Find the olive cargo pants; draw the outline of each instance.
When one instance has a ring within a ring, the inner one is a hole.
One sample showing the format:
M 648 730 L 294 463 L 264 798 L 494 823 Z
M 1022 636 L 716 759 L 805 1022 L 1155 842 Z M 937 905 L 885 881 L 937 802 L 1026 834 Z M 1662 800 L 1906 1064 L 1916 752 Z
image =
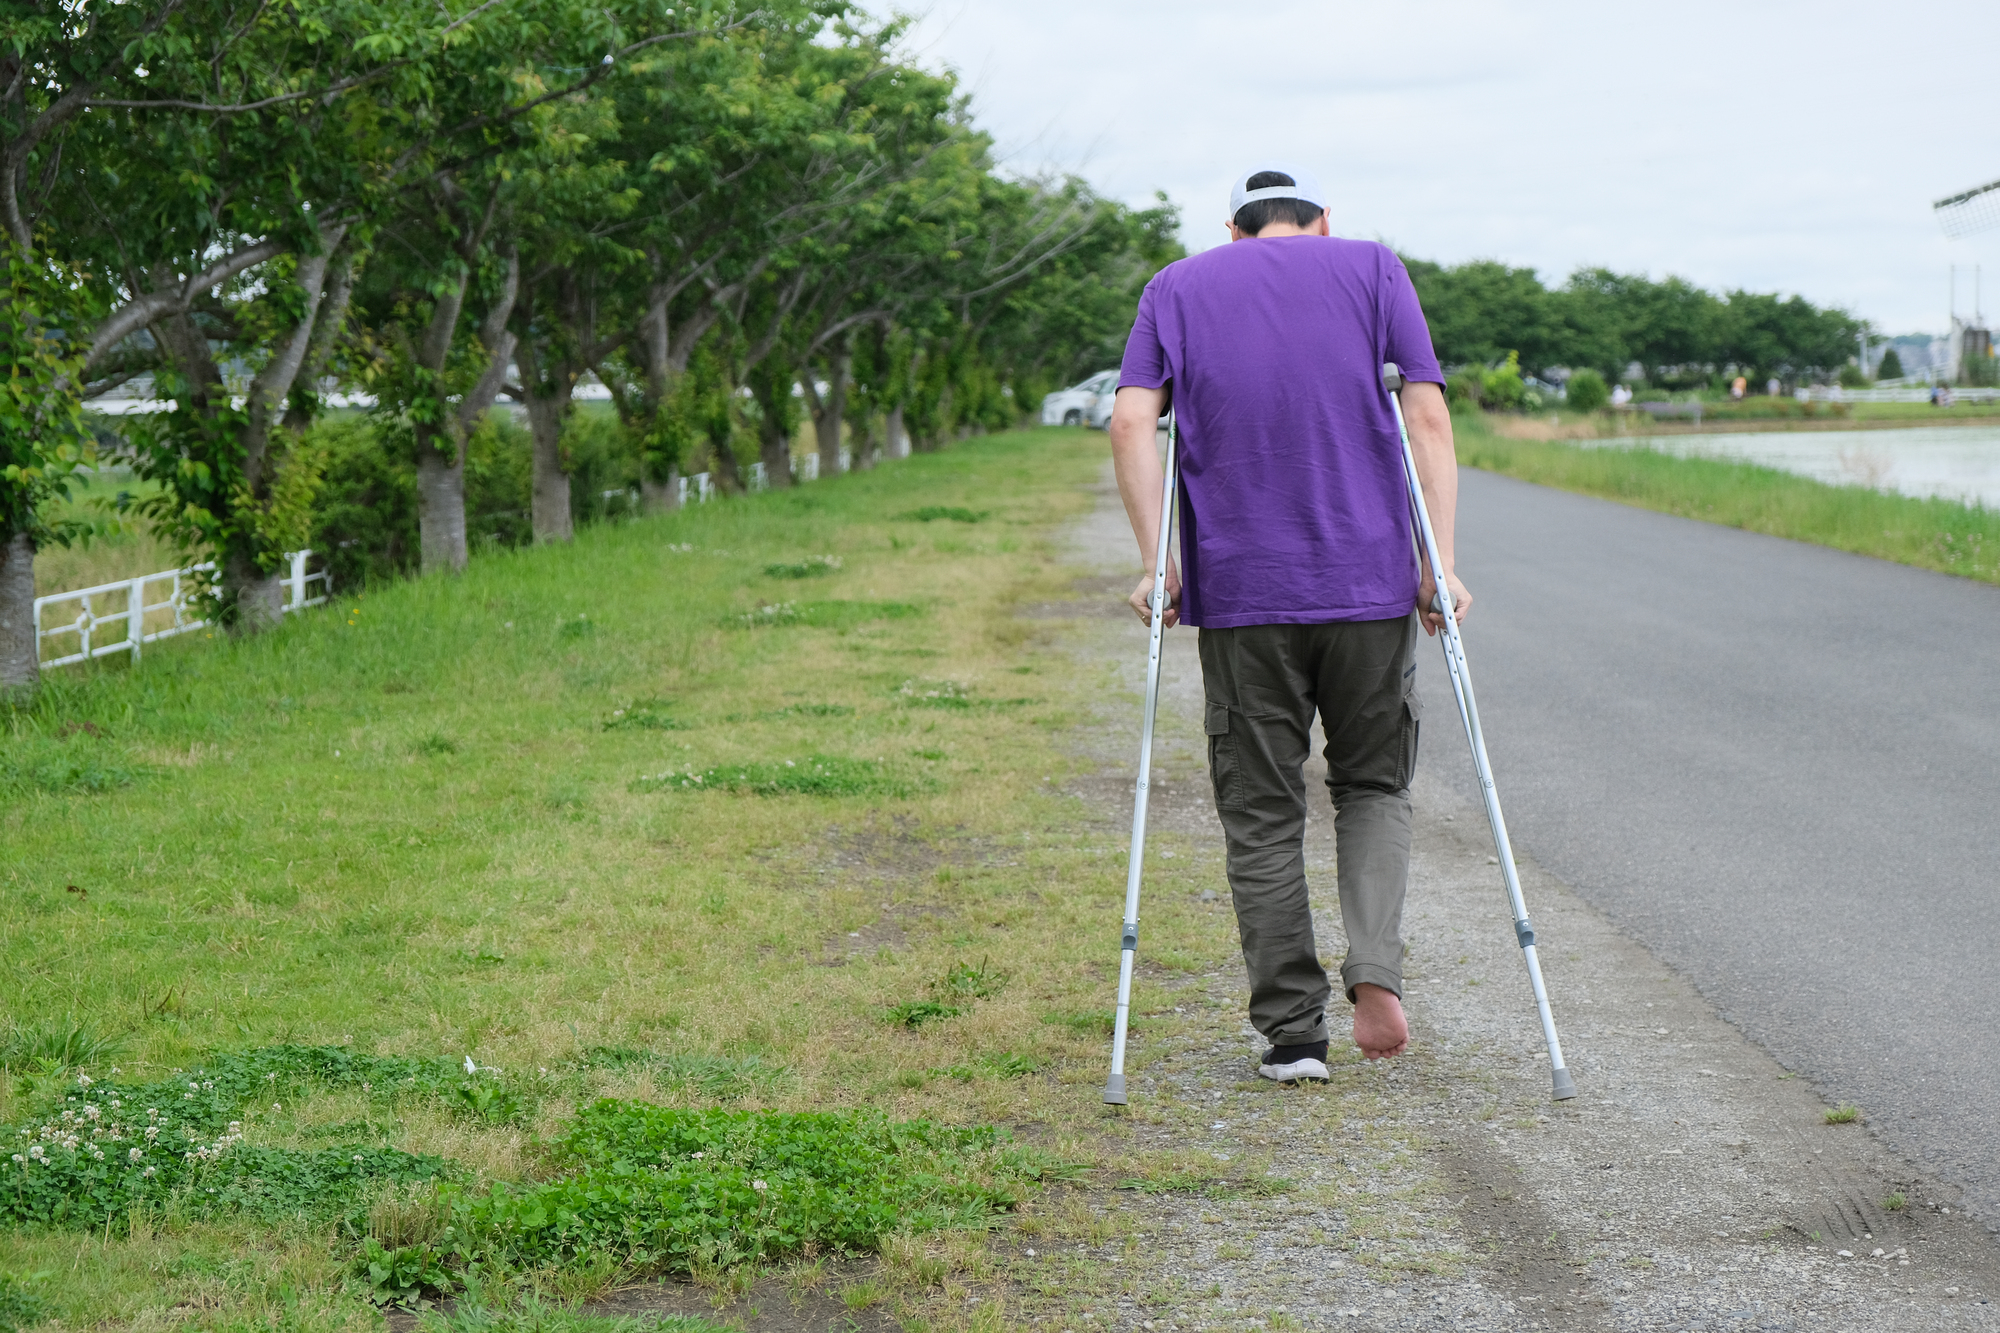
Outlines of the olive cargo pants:
M 1357 983 L 1372 983 L 1401 995 L 1402 920 L 1411 845 L 1410 783 L 1416 758 L 1421 707 L 1415 686 L 1416 614 L 1392 620 L 1204 629 L 1199 634 L 1211 779 L 1226 841 L 1227 871 L 1251 988 L 1250 1017 L 1256 1029 L 1278 1047 L 1327 1041 L 1326 1009 L 1332 988 L 1316 953 L 1302 842 L 1307 798 L 1303 774 L 1316 712 L 1324 728 L 1327 781 L 1335 811 L 1339 902 L 1350 949 L 1340 971 L 1350 1001 Z

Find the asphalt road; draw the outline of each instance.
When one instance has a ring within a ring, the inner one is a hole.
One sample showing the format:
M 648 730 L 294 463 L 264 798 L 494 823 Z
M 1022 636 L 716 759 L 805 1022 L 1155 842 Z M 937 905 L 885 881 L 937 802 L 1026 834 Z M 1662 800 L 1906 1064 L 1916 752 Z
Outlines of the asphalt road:
M 2000 637 L 2000 588 L 1571 495 L 1467 469 L 1462 478 L 1458 566 L 1477 600 L 1465 637 L 1500 791 L 1515 841 L 1693 982 L 1749 1036 L 1836 1101 L 1853 1102 L 1897 1149 L 1966 1188 L 1966 1205 L 2000 1225 Z M 1425 643 L 1425 760 L 1472 792 L 1466 750 L 1437 652 Z

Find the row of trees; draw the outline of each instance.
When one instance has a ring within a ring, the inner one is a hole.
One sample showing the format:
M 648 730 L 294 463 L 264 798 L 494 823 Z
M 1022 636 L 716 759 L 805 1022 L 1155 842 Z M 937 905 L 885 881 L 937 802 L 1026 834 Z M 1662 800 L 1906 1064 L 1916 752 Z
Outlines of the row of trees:
M 1126 210 L 1076 180 L 1003 177 L 952 82 L 898 57 L 899 26 L 874 22 L 842 0 L 591 0 L 164 0 L 148 5 L 0 4 L 0 227 L 9 280 L 0 321 L 0 691 L 35 683 L 32 562 L 36 547 L 79 535 L 53 515 L 94 448 L 82 404 L 144 375 L 173 409 L 129 417 L 119 448 L 152 486 L 137 508 L 158 530 L 218 562 L 217 613 L 242 630 L 276 619 L 278 558 L 302 543 L 326 459 L 309 430 L 335 385 L 366 392 L 379 445 L 415 463 L 423 569 L 464 567 L 466 443 L 502 393 L 524 405 L 533 443 L 532 533 L 567 538 L 572 514 L 562 435 L 582 376 L 605 383 L 650 505 L 671 505 L 679 470 L 706 457 L 725 487 L 741 487 L 730 436 L 749 424 L 773 485 L 789 485 L 791 441 L 809 416 L 824 471 L 834 469 L 845 429 L 856 465 L 867 468 L 890 433 L 923 449 L 967 428 L 1012 424 L 1045 390 L 1117 356 L 1139 287 L 1178 252 L 1172 209 Z
M 1857 336 L 1866 325 L 1843 311 L 1817 307 L 1802 298 L 1736 291 L 1716 294 L 1673 276 L 1660 281 L 1593 268 L 1579 269 L 1560 287 L 1546 287 L 1533 270 L 1485 260 L 1451 267 L 1405 258 L 1426 313 L 1440 360 L 1447 364 L 1493 364 L 1516 352 L 1521 368 L 1536 375 L 1551 367 L 1592 368 L 1616 383 L 1637 362 L 1647 382 L 1673 388 L 1705 383 L 1717 373 L 1745 374 L 1754 381 L 1829 378 L 1857 353 Z

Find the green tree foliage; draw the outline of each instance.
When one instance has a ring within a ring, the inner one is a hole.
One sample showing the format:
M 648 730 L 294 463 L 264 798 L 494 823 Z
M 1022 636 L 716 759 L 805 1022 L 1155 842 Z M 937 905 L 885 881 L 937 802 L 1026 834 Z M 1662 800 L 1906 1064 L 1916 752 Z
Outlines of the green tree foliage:
M 1903 378 L 1905 372 L 1900 357 L 1896 349 L 1892 345 L 1884 354 L 1877 368 L 1878 378 L 1885 379 Z
M 1561 287 L 1547 288 L 1533 271 L 1481 260 L 1448 268 L 1423 260 L 1405 260 L 1424 307 L 1439 357 L 1446 365 L 1490 365 L 1515 352 L 1522 368 L 1535 375 L 1552 366 L 1589 367 L 1614 382 L 1636 361 L 1650 383 L 1693 386 L 1729 366 L 1753 379 L 1830 377 L 1851 357 L 1861 323 L 1843 311 L 1818 308 L 1801 298 L 1733 291 L 1717 295 L 1673 276 L 1660 281 L 1598 269 L 1579 269 Z
M 120 448 L 152 487 L 135 511 L 196 558 L 218 563 L 213 612 L 247 630 L 277 617 L 275 570 L 300 543 L 331 549 L 341 578 L 463 566 L 469 546 L 492 539 L 557 538 L 604 507 L 595 497 L 635 482 L 650 504 L 672 503 L 676 473 L 700 464 L 740 488 L 737 452 L 753 439 L 773 485 L 789 482 L 793 434 L 811 420 L 823 473 L 899 439 L 927 447 L 1029 416 L 1045 391 L 1116 357 L 1142 283 L 1179 253 L 1171 208 L 1126 209 L 1073 178 L 1006 178 L 951 75 L 919 70 L 900 53 L 905 20 L 877 21 L 846 1 L 454 0 L 414 8 L 397 0 L 180 0 L 168 6 L 0 7 L 0 228 L 11 242 L 11 303 L 0 324 L 15 388 L 0 421 L 0 511 L 11 556 L 0 572 L 0 623 L 13 637 L 0 685 L 32 679 L 34 644 L 25 638 L 33 545 L 65 535 L 39 516 L 89 449 L 79 404 L 130 382 L 149 387 L 161 410 L 122 418 Z M 373 396 L 367 419 L 314 429 L 333 387 Z M 610 390 L 615 417 L 575 412 L 575 390 L 592 375 Z M 487 411 L 503 393 L 526 409 L 527 431 Z

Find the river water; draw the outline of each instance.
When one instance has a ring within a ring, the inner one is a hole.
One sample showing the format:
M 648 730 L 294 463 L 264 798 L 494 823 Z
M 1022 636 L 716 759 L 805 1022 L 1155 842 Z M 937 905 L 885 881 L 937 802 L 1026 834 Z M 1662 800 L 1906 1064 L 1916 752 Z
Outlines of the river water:
M 1645 447 L 1680 456 L 1705 456 L 1760 464 L 1833 484 L 1862 485 L 1919 497 L 1945 497 L 2000 510 L 2000 425 L 1841 431 L 1739 433 L 1604 440 L 1604 447 Z

